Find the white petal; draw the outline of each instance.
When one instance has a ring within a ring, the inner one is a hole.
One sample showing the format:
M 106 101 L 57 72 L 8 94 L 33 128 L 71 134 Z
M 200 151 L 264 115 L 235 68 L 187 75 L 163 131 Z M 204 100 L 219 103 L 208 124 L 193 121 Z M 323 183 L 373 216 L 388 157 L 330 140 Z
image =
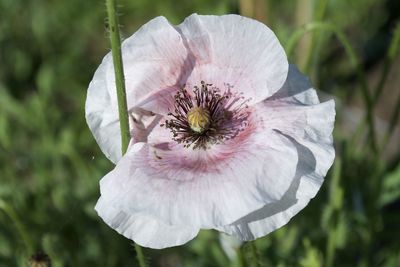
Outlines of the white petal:
M 274 131 L 268 130 L 260 121 L 256 121 L 239 136 L 226 144 L 214 145 L 212 149 L 206 150 L 194 150 L 186 148 L 172 141 L 166 142 L 166 135 L 149 136 L 148 144 L 140 143 L 134 144 L 117 165 L 115 169 L 101 180 L 101 194 L 116 207 L 128 213 L 142 212 L 159 219 L 171 225 L 180 224 L 186 224 L 204 228 L 208 228 L 231 223 L 251 212 L 260 208 L 266 204 L 278 201 L 288 189 L 294 177 L 297 160 L 297 153 L 296 148 L 288 138 Z M 152 133 L 163 131 L 171 135 L 165 128 L 160 129 Z
M 312 87 L 311 81 L 308 77 L 304 75 L 298 70 L 297 66 L 290 64 L 287 78 L 281 89 L 274 94 L 266 100 L 271 101 L 282 101 L 298 105 L 304 104 L 305 105 L 311 105 L 320 103 L 316 91 Z
M 284 200 L 274 203 L 252 213 L 232 224 L 222 227 L 217 228 L 217 230 L 222 231 L 235 237 L 243 241 L 249 241 L 266 235 L 278 229 L 288 223 L 293 216 L 294 216 L 307 205 L 310 199 L 304 199 L 296 200 L 284 199 Z
M 157 17 L 144 25 L 134 34 L 123 42 L 122 49 L 127 94 L 128 108 L 134 107 L 138 105 L 143 108 L 143 105 L 153 98 L 155 98 L 154 94 L 158 94 L 157 101 L 160 97 L 169 100 L 166 102 L 162 102 L 152 105 L 150 111 L 158 113 L 158 109 L 162 109 L 160 113 L 164 113 L 166 106 L 160 107 L 160 104 L 169 105 L 175 90 L 184 84 L 185 78 L 190 73 L 193 66 L 192 59 L 185 47 L 183 38 L 173 25 L 171 25 L 165 17 Z M 108 88 L 113 90 L 115 84 L 113 73 L 108 80 L 109 84 Z
M 274 203 L 267 204 L 262 208 L 248 215 L 229 225 L 218 227 L 218 229 L 235 236 L 243 240 L 251 240 L 265 235 L 284 225 L 295 215 L 308 204 L 311 198 L 315 196 L 323 182 L 324 177 L 334 161 L 334 152 L 332 135 L 335 113 L 333 100 L 320 104 L 306 106 L 303 102 L 315 102 L 312 96 L 313 91 L 306 90 L 301 93 L 271 101 L 265 100 L 262 114 L 265 114 L 265 123 L 269 125 L 291 140 L 296 147 L 299 158 L 295 177 L 290 188 L 285 194 L 282 199 Z
M 112 102 L 110 93 L 107 88 L 107 71 L 111 62 L 111 56 L 107 55 L 96 71 L 94 77 L 89 86 L 85 108 L 87 123 L 102 151 L 112 162 L 116 163 L 122 154 L 121 149 L 120 132 L 118 109 L 116 104 Z
M 325 155 L 321 154 L 315 154 L 309 149 L 293 140 L 296 144 L 300 157 L 295 178 L 290 187 L 282 199 L 274 203 L 268 204 L 262 208 L 248 215 L 229 225 L 217 228 L 217 229 L 225 232 L 245 241 L 252 240 L 264 236 L 288 223 L 290 219 L 294 216 L 308 204 L 311 198 L 315 196 L 323 182 L 323 179 L 333 160 L 332 150 Z M 330 160 L 319 161 L 317 157 L 328 157 Z
M 288 68 L 286 56 L 281 46 L 272 31 L 259 22 L 236 15 L 219 16 L 205 16 L 191 15 L 181 25 L 174 27 L 163 17 L 158 17 L 152 20 L 139 29 L 136 33 L 123 42 L 122 49 L 128 108 L 131 111 L 138 107 L 149 110 L 155 113 L 166 114 L 172 106 L 173 96 L 177 89 L 184 84 L 193 85 L 199 85 L 200 81 L 204 80 L 218 86 L 223 90 L 227 83 L 233 86 L 235 90 L 243 92 L 245 97 L 252 98 L 249 103 L 258 102 L 271 95 L 280 88 L 286 77 Z M 104 154 L 115 164 L 121 156 L 119 129 L 115 83 L 115 78 L 112 60 L 110 53 L 104 58 L 89 86 L 86 104 L 86 116 L 88 124 Z
M 132 215 L 111 206 L 102 196 L 98 201 L 95 208 L 100 217 L 111 227 L 121 234 L 144 247 L 159 249 L 181 245 L 193 239 L 198 233 L 199 229 L 194 227 L 178 225 L 168 225 L 151 217 L 139 214 Z
M 258 21 L 237 15 L 211 16 L 205 16 L 194 14 L 185 19 L 178 27 L 186 41 L 185 45 L 193 56 L 196 65 L 188 80 L 188 84 L 197 84 L 202 80 L 222 88 L 224 83 L 228 83 L 233 86 L 235 90 L 242 92 L 246 98 L 251 98 L 250 103 L 257 103 L 279 90 L 286 79 L 288 71 L 288 64 L 285 52 L 275 35 L 268 27 Z
M 133 110 L 140 101 L 144 107 L 148 106 L 155 93 L 164 97 L 156 97 L 159 101 L 152 104 L 150 110 L 157 113 L 158 109 L 165 110 L 170 104 L 171 95 L 175 91 L 175 87 L 185 74 L 184 66 L 191 64 L 187 58 L 187 53 L 180 35 L 172 25 L 163 17 L 157 17 L 143 26 L 133 35 L 122 43 L 122 53 L 126 86 L 128 109 Z M 115 164 L 121 156 L 121 147 L 117 99 L 115 85 L 115 78 L 111 54 L 107 53 L 89 85 L 86 103 L 86 117 L 88 125 L 104 154 Z

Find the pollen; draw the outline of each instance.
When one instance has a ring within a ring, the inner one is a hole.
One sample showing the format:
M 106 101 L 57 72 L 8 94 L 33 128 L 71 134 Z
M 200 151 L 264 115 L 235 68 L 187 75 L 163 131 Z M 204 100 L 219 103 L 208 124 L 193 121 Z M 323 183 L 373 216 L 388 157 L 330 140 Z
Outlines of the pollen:
M 210 125 L 211 119 L 210 113 L 208 109 L 200 107 L 193 107 L 187 114 L 187 118 L 190 128 L 194 131 L 198 133 L 202 133 L 208 129 Z

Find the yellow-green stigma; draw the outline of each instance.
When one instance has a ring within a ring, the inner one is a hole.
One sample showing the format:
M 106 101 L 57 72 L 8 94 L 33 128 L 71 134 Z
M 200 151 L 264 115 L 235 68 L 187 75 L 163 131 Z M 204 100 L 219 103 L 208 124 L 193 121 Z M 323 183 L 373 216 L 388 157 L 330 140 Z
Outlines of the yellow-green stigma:
M 210 125 L 210 119 L 211 121 L 210 113 L 207 108 L 197 107 L 193 107 L 187 114 L 187 118 L 190 128 L 194 131 L 198 133 L 202 133 L 208 129 Z

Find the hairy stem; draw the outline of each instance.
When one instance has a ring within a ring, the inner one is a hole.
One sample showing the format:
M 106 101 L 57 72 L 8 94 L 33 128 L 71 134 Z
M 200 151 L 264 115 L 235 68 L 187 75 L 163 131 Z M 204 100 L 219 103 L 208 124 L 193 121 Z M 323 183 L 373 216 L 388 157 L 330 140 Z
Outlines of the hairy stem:
M 118 102 L 119 116 L 121 135 L 121 144 L 122 154 L 124 154 L 127 150 L 130 138 L 129 124 L 126 95 L 125 86 L 123 66 L 121 51 L 121 43 L 120 39 L 118 18 L 116 8 L 116 0 L 106 0 L 106 4 L 107 10 L 109 27 L 110 31 L 110 37 L 112 52 L 113 63 L 115 72 L 115 76 L 117 95 Z M 136 252 L 138 261 L 140 267 L 148 267 L 142 249 L 138 244 L 134 245 Z
M 113 62 L 115 74 L 116 87 L 118 103 L 119 115 L 120 126 L 121 134 L 121 143 L 122 155 L 126 152 L 130 139 L 129 124 L 127 106 L 126 94 L 121 50 L 121 44 L 119 30 L 118 17 L 116 13 L 116 0 L 106 0 L 109 28 Z

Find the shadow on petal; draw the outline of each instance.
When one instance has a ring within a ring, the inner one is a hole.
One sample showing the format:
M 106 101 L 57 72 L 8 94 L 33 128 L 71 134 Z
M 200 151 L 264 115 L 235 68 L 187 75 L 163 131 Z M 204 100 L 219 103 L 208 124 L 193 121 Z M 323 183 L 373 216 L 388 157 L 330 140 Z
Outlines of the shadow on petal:
M 319 103 L 319 101 L 315 102 L 318 98 L 315 92 L 312 88 L 312 85 L 309 78 L 301 73 L 298 69 L 294 64 L 290 64 L 287 78 L 281 89 L 271 96 L 266 99 L 266 101 L 285 100 L 290 99 L 298 104 L 304 104 L 304 98 L 310 99 L 314 100 L 313 103 Z M 305 95 L 302 98 L 301 95 Z
M 155 92 L 149 95 L 143 99 L 134 107 L 129 110 L 133 111 L 137 108 L 149 111 L 157 114 L 166 115 L 174 110 L 174 104 L 175 100 L 174 97 L 177 91 L 185 85 L 193 70 L 196 64 L 196 59 L 193 53 L 189 49 L 186 43 L 184 38 L 183 40 L 188 53 L 184 61 L 182 66 L 177 70 L 179 73 L 174 85 L 163 88 L 161 88 Z
M 311 150 L 297 142 L 294 138 L 277 131 L 278 132 L 290 140 L 295 146 L 299 156 L 299 160 L 296 169 L 295 177 L 289 188 L 280 200 L 274 203 L 271 203 L 266 205 L 260 209 L 255 211 L 240 219 L 230 225 L 224 227 L 224 230 L 228 230 L 227 232 L 232 234 L 232 231 L 240 235 L 243 240 L 251 240 L 263 235 L 267 234 L 286 224 L 295 213 L 289 214 L 282 220 L 277 220 L 271 218 L 272 217 L 280 213 L 284 213 L 290 208 L 298 203 L 297 195 L 302 178 L 304 179 L 306 176 L 314 172 L 316 168 L 316 159 Z M 270 217 L 272 223 L 266 223 L 262 233 L 255 236 L 249 225 L 250 223 L 269 219 Z

